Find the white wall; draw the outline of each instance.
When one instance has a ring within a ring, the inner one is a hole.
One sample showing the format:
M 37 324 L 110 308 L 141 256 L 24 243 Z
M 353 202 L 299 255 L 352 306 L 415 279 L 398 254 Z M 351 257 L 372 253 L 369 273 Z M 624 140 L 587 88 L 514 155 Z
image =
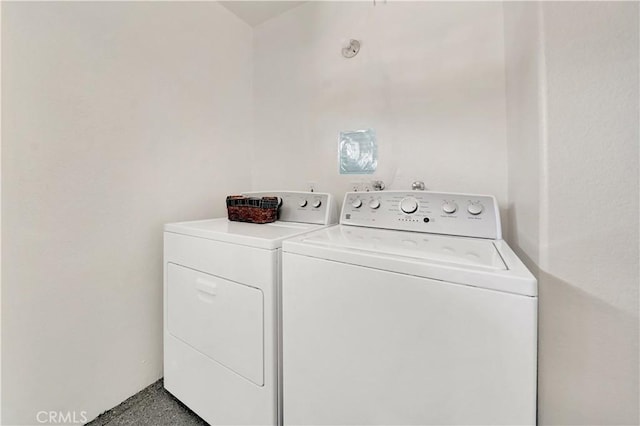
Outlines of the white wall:
M 161 320 L 162 298 L 162 224 L 171 221 L 203 218 L 224 214 L 223 196 L 250 187 L 250 177 L 234 163 L 248 151 L 251 131 L 246 122 L 251 116 L 251 28 L 216 3 L 100 2 L 2 3 L 2 350 L 3 424 L 35 424 L 38 410 L 87 412 L 88 419 L 117 404 L 162 376 Z
M 507 111 L 508 163 L 508 218 L 510 242 L 516 252 L 532 271 L 536 271 L 539 260 L 540 196 L 543 175 L 540 162 L 542 153 L 540 141 L 544 133 L 542 118 L 546 104 L 544 83 L 540 78 L 540 70 L 545 64 L 541 53 L 540 24 L 538 6 L 537 2 L 512 2 L 506 4 L 504 9 Z
M 2 291 L 2 261 L 1 263 L 2 255 L 2 215 L 1 184 L 2 184 L 1 167 L 2 158 L 1 157 L 2 145 L 0 144 L 0 424 L 2 424 L 2 386 L 1 382 L 2 374 L 2 330 L 1 323 L 2 301 L 1 297 Z M 2 102 L 0 102 L 0 136 L 2 133 Z M 2 33 L 2 6 L 0 3 L 0 36 Z M 1 59 L 0 61 L 0 82 L 2 80 Z M 0 83 L 0 101 L 2 98 L 2 84 Z M 0 59 L 2 55 L 2 44 L 0 41 Z M 0 137 L 0 141 L 1 143 L 1 135 Z
M 254 29 L 254 62 L 255 128 L 253 185 L 255 189 L 278 188 L 304 188 L 307 181 L 317 181 L 319 190 L 333 193 L 340 199 L 356 178 L 338 174 L 338 140 L 340 130 L 373 128 L 377 131 L 380 155 L 378 177 L 392 187 L 408 189 L 413 179 L 424 180 L 429 189 L 494 194 L 506 208 L 507 187 L 503 18 L 501 3 L 379 2 L 374 6 L 372 2 L 310 2 L 260 25 Z M 341 57 L 342 42 L 351 38 L 360 39 L 362 49 L 354 59 Z
M 512 243 L 535 263 L 540 284 L 539 419 L 541 424 L 639 424 L 638 294 L 639 273 L 638 230 L 639 192 L 638 176 L 639 106 L 639 32 L 638 3 L 554 3 L 505 5 L 505 38 L 507 42 L 508 108 L 533 113 L 522 121 L 509 117 L 510 180 L 516 230 Z M 523 164 L 522 153 L 530 153 L 537 166 Z M 531 215 L 539 215 L 539 221 L 532 220 Z M 538 181 L 539 191 L 531 181 Z

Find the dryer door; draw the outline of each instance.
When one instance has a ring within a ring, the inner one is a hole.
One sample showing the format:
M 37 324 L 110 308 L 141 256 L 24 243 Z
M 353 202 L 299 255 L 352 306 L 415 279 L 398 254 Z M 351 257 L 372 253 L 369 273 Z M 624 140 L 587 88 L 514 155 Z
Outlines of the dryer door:
M 263 295 L 261 290 L 185 267 L 170 263 L 168 267 L 168 332 L 217 362 L 259 386 L 264 386 Z

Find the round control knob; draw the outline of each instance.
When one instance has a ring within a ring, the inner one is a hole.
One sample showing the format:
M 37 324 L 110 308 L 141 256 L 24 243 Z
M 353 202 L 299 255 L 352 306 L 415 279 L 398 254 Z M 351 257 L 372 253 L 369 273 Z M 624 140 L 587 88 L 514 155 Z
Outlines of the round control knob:
M 352 202 L 352 206 L 355 208 L 360 208 L 362 205 L 362 201 L 360 199 L 356 199 Z
M 482 204 L 469 204 L 467 208 L 467 210 L 470 214 L 474 215 L 478 215 L 483 212 L 483 208 Z
M 318 208 L 322 205 L 322 201 L 320 200 L 315 200 L 312 205 L 313 205 L 314 208 Z
M 299 204 L 300 207 L 304 207 L 307 206 L 307 200 L 305 199 L 300 199 Z
M 456 212 L 457 210 L 457 205 L 454 203 L 449 202 L 445 202 L 442 206 L 442 210 L 446 213 L 448 214 L 452 214 Z
M 400 210 L 405 213 L 407 214 L 411 214 L 417 211 L 418 207 L 418 203 L 416 199 L 412 197 L 408 197 L 403 199 L 400 203 Z
M 378 209 L 380 206 L 381 205 L 379 200 L 371 200 L 369 203 L 369 207 L 372 209 Z

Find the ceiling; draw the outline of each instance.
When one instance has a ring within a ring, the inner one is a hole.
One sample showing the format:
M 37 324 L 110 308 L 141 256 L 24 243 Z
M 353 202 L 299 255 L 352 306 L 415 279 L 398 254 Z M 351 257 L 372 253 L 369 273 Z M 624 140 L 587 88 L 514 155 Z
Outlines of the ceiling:
M 306 2 L 304 1 L 272 1 L 268 0 L 258 1 L 247 1 L 237 0 L 235 1 L 219 1 L 222 5 L 248 24 L 253 27 L 265 21 L 283 13 Z

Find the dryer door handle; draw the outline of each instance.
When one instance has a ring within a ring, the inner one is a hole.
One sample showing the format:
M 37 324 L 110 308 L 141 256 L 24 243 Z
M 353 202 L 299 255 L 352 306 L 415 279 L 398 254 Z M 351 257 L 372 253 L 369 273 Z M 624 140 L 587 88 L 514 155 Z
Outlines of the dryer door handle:
M 217 294 L 217 284 L 215 283 L 202 278 L 197 278 L 196 281 L 196 289 L 200 292 L 205 293 L 209 295 L 214 296 Z

